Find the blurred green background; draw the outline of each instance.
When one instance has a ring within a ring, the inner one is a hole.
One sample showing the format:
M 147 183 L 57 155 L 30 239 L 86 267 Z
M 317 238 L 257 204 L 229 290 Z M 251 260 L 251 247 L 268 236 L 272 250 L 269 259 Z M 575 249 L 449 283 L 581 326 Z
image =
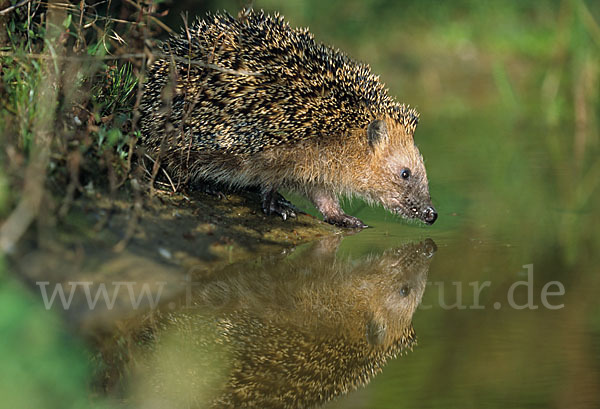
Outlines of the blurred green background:
M 468 282 L 490 280 L 493 286 L 481 296 L 485 310 L 439 308 L 440 286 L 432 285 L 425 294 L 424 303 L 435 307 L 417 312 L 414 320 L 421 344 L 412 354 L 391 363 L 369 387 L 333 403 L 330 407 L 414 408 L 419 407 L 504 408 L 508 407 L 593 408 L 600 407 L 600 277 L 598 267 L 600 244 L 600 135 L 600 2 L 579 0 L 493 1 L 462 0 L 453 2 L 372 0 L 254 1 L 254 8 L 281 12 L 293 26 L 308 26 L 318 40 L 336 46 L 354 58 L 369 63 L 397 99 L 417 108 L 422 115 L 415 139 L 426 161 L 433 201 L 440 215 L 434 227 L 424 227 L 406 223 L 381 210 L 369 208 L 357 201 L 346 203 L 346 208 L 374 227 L 344 241 L 342 251 L 357 257 L 404 241 L 432 237 L 439 247 L 430 271 L 431 282 L 442 282 L 449 303 L 456 299 L 456 283 L 462 283 L 464 305 L 472 301 Z M 18 297 L 9 307 L 0 309 L 0 361 L 11 363 L 0 372 L 0 390 L 4 400 L 20 407 L 53 407 L 53 397 L 38 403 L 36 396 L 47 393 L 78 408 L 87 398 L 84 358 L 90 353 L 61 340 L 67 337 L 58 321 L 40 319 L 31 299 L 1 270 L 0 301 L 5 304 Z M 495 301 L 502 301 L 513 282 L 524 279 L 524 264 L 534 264 L 536 297 L 545 283 L 555 279 L 565 285 L 564 309 L 515 310 L 491 307 Z M 161 2 L 159 10 L 170 10 L 163 21 L 177 30 L 182 24 L 180 11 L 201 15 L 206 11 L 224 9 L 235 15 L 243 3 L 236 1 Z M 0 173 L 0 212 L 9 195 Z M 13 337 L 40 341 L 6 344 Z M 121 3 L 112 1 L 109 12 L 117 15 Z M 55 390 L 56 378 L 64 388 Z M 26 389 L 10 385 L 27 385 Z

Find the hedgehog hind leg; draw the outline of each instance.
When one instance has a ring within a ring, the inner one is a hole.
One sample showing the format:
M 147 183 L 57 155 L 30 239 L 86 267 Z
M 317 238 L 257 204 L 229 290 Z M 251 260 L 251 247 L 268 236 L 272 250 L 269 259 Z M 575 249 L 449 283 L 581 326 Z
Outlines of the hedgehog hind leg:
M 342 208 L 340 207 L 338 199 L 332 194 L 323 189 L 314 188 L 308 193 L 311 200 L 324 217 L 325 222 L 345 228 L 366 228 L 369 227 L 356 217 L 345 214 Z
M 278 193 L 276 189 L 270 188 L 261 189 L 262 208 L 263 212 L 268 215 L 280 215 L 285 221 L 289 218 L 295 218 L 300 211 L 290 202 L 286 200 L 283 196 Z

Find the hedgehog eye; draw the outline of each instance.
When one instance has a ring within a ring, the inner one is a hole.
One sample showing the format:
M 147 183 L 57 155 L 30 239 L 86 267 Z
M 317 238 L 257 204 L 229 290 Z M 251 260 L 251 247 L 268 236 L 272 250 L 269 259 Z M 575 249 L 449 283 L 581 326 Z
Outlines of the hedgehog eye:
M 402 297 L 406 297 L 410 294 L 411 290 L 411 289 L 407 284 L 400 289 L 400 294 Z
M 401 177 L 405 180 L 409 179 L 411 173 L 410 169 L 406 168 L 401 171 Z

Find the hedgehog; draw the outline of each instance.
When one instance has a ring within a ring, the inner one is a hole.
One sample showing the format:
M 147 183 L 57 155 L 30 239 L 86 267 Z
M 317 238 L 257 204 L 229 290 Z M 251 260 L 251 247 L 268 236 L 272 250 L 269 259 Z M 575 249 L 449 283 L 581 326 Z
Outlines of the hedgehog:
M 367 227 L 361 220 L 344 212 L 338 202 L 341 196 L 362 198 L 371 204 L 379 204 L 394 214 L 432 224 L 437 220 L 437 213 L 431 201 L 423 158 L 414 142 L 414 134 L 419 118 L 417 111 L 395 100 L 367 64 L 355 61 L 339 50 L 316 41 L 308 29 L 293 28 L 280 15 L 246 10 L 235 18 L 227 13 L 210 14 L 162 43 L 162 51 L 149 71 L 140 105 L 141 141 L 149 155 L 179 181 L 208 183 L 233 188 L 258 188 L 261 194 L 263 212 L 284 217 L 295 217 L 297 210 L 277 192 L 281 190 L 298 193 L 309 198 L 328 223 L 349 228 Z
M 135 374 L 125 384 L 140 384 L 144 400 L 136 406 L 222 408 L 312 408 L 366 385 L 390 360 L 408 353 L 416 344 L 417 338 L 412 319 L 426 289 L 428 270 L 437 248 L 432 239 L 411 243 L 359 258 L 347 258 L 335 256 L 342 239 L 337 234 L 296 251 L 293 257 L 266 259 L 262 262 L 233 264 L 213 275 L 196 277 L 192 289 L 181 299 L 151 313 L 151 317 L 135 320 L 144 324 L 131 335 L 131 346 L 119 341 L 115 347 L 125 349 L 122 354 L 135 354 L 127 360 L 138 367 L 124 369 L 123 373 Z

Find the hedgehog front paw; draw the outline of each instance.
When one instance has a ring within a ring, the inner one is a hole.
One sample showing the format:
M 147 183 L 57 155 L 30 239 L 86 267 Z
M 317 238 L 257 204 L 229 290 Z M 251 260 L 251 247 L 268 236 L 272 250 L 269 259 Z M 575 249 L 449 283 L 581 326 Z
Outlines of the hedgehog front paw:
M 264 194 L 262 200 L 262 209 L 265 214 L 270 215 L 274 214 L 281 216 L 284 221 L 290 218 L 295 218 L 297 213 L 299 212 L 297 208 L 290 202 L 288 201 L 282 196 L 276 192 L 271 191 Z
M 329 216 L 324 216 L 324 221 L 331 224 L 344 228 L 365 228 L 369 227 L 359 219 L 353 216 L 350 216 L 342 213 L 341 215 Z

